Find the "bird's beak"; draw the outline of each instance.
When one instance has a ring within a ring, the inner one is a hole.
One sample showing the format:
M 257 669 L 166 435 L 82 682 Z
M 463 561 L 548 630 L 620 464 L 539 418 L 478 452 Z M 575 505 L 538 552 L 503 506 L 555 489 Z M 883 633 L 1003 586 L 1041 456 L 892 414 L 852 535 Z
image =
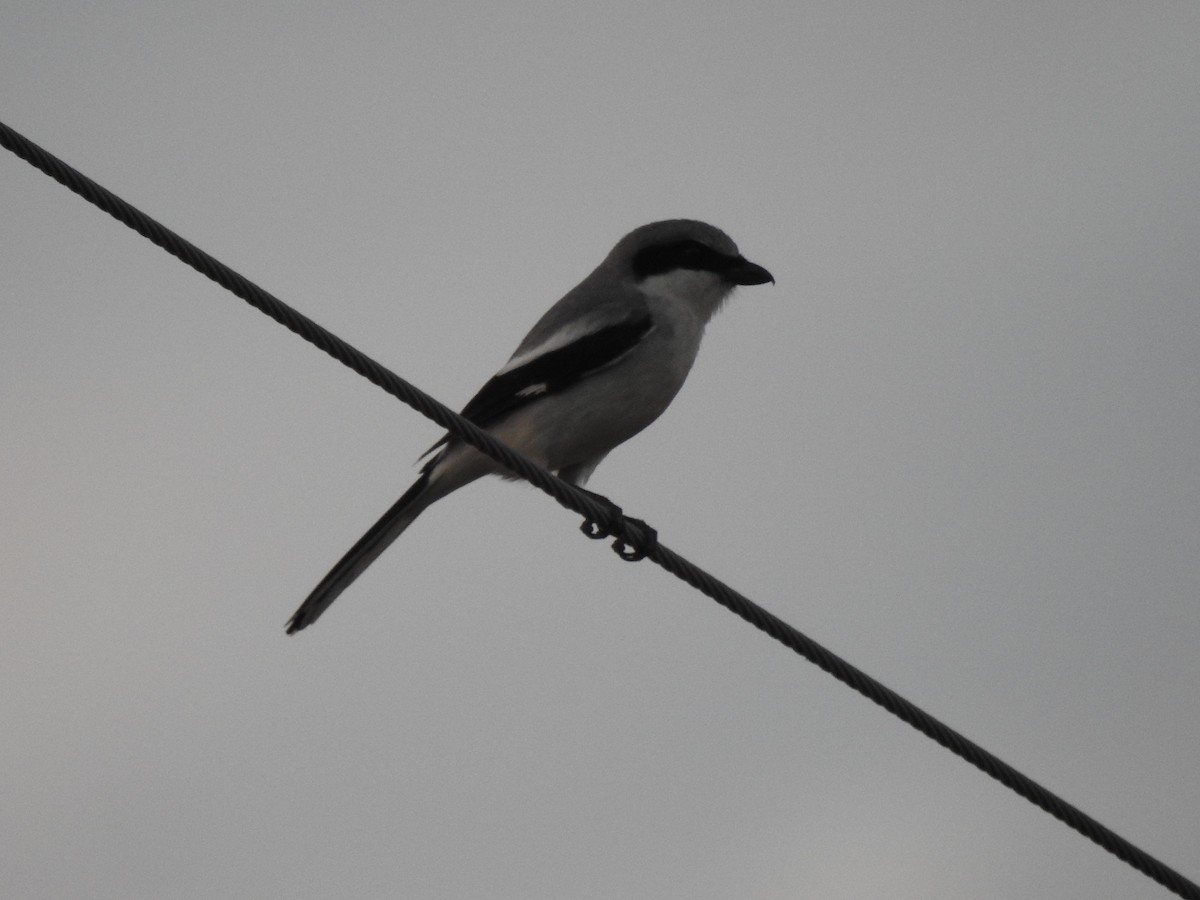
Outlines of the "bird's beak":
M 724 274 L 732 283 L 739 285 L 756 285 L 768 282 L 775 283 L 774 278 L 768 270 L 739 256 Z

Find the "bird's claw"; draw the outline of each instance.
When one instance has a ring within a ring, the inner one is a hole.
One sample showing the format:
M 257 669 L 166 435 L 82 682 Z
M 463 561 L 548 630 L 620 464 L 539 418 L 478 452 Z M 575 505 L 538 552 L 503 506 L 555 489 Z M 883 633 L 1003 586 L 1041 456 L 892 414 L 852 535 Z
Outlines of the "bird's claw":
M 587 518 L 580 526 L 581 532 L 589 538 L 596 540 L 603 539 L 610 536 L 610 533 L 598 522 Z
M 579 528 L 587 537 L 598 540 L 613 537 L 612 549 L 625 561 L 638 561 L 646 557 L 657 546 L 657 531 L 643 521 L 626 517 L 620 508 L 602 496 L 593 494 L 595 498 L 606 506 L 608 514 L 606 522 L 587 518 Z
M 612 549 L 624 560 L 633 562 L 641 560 L 654 550 L 657 545 L 657 534 L 656 530 L 640 519 L 625 518 L 626 523 L 631 524 L 641 532 L 641 536 L 634 539 L 632 534 L 626 529 L 626 536 L 617 537 L 612 544 Z

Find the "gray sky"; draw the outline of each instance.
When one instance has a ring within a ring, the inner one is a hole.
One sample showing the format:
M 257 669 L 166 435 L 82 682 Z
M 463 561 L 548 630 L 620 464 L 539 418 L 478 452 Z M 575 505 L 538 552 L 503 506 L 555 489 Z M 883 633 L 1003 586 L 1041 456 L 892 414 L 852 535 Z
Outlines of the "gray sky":
M 701 217 L 725 229 L 779 284 L 741 292 L 714 323 L 688 386 L 656 426 L 612 455 L 591 482 L 685 554 L 1195 880 L 1200 876 L 1200 302 L 1200 7 L 1189 3 L 566 4 L 9 2 L 0 16 L 2 119 L 448 403 L 458 406 L 503 362 L 530 324 L 633 226 L 668 216 Z M 438 504 L 310 630 L 289 640 L 282 626 L 312 585 L 407 485 L 438 429 L 8 154 L 0 158 L 0 418 L 4 636 L 0 660 L 0 864 L 7 896 L 26 898 L 865 898 L 1163 898 L 1165 891 L 648 563 L 629 566 L 576 532 L 578 520 L 529 487 L 488 481 Z

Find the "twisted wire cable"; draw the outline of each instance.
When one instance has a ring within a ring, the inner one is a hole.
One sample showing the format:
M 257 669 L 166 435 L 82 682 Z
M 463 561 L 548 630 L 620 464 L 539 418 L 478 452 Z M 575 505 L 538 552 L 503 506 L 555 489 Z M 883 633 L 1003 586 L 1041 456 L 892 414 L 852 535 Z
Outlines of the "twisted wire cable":
M 621 552 L 624 545 L 644 549 L 644 556 L 652 561 L 1031 802 L 1180 897 L 1200 900 L 1200 886 L 1160 861 L 840 657 L 664 545 L 650 540 L 639 522 L 629 522 L 587 492 L 568 484 L 514 451 L 360 351 L 4 124 L 0 121 L 0 144 L 320 349 L 553 497 L 558 503 L 600 525 L 602 533 L 618 536 L 613 548 L 626 558 L 638 558 Z

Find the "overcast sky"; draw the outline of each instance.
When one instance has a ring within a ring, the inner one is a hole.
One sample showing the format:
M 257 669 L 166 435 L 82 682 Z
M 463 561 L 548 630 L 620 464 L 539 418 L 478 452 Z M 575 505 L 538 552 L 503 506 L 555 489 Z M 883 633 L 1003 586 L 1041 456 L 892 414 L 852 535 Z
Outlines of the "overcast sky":
M 626 230 L 655 219 L 688 215 L 718 224 L 779 283 L 742 290 L 711 325 L 695 371 L 668 414 L 601 465 L 590 485 L 658 528 L 662 540 L 1195 880 L 1200 869 L 1200 5 L 1178 2 L 509 3 L 7 2 L 0 14 L 0 118 L 447 403 L 460 406 L 504 360 L 543 309 L 586 274 Z M 412 461 L 440 435 L 433 425 L 7 153 L 0 155 L 0 551 L 3 555 L 0 727 L 0 871 L 10 898 L 749 898 L 1161 898 L 1166 891 L 652 565 L 623 563 L 539 491 L 492 479 L 433 508 L 310 630 L 285 638 L 284 623 L 319 578 L 415 477 Z

